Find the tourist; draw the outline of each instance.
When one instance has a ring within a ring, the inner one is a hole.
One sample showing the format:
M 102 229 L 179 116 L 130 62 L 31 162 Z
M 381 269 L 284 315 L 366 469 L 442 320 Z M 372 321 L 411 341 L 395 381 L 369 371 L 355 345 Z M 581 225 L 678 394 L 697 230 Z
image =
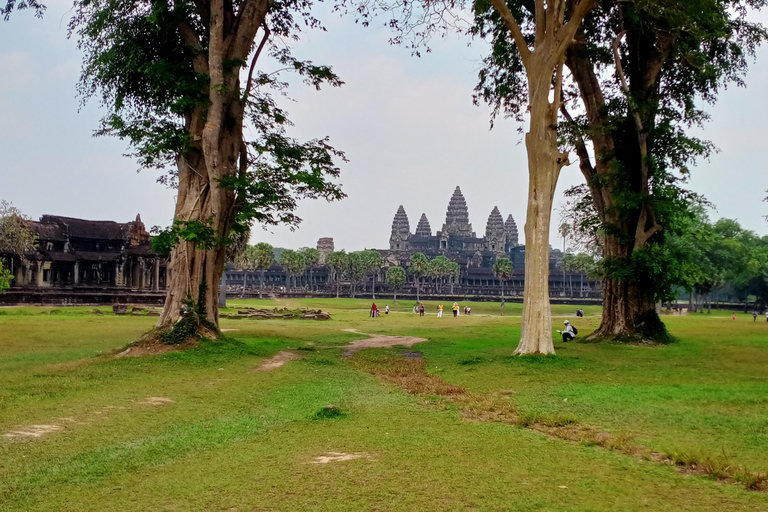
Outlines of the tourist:
M 438 318 L 442 318 L 443 309 L 443 305 L 442 303 L 438 305 L 437 310 L 437 316 Z
M 389 314 L 389 307 L 387 303 L 385 306 L 385 314 Z
M 425 307 L 423 302 L 422 301 L 419 307 L 419 315 L 423 317 L 425 313 Z
M 371 315 L 370 313 L 371 318 L 374 318 L 378 316 L 377 313 L 377 305 L 374 303 L 373 302 L 371 309 Z
M 457 317 L 459 312 L 459 306 L 457 302 L 454 302 L 454 304 L 452 308 L 454 317 Z
M 419 307 L 418 302 L 414 305 L 413 309 L 413 313 L 415 314 L 418 314 Z
M 463 312 L 464 310 L 464 314 L 467 315 L 468 313 L 468 306 L 465 306 Z
M 755 311 L 753 311 L 753 322 L 756 322 L 757 314 L 757 312 Z
M 768 311 L 766 311 L 766 320 L 768 323 Z
M 570 340 L 575 338 L 576 332 L 568 320 L 564 321 L 565 326 L 565 330 L 563 331 L 558 330 L 557 332 L 562 334 L 563 342 L 567 342 Z
M 735 320 L 736 320 L 736 315 L 735 311 L 732 315 L 732 319 Z
M 466 307 L 466 312 L 465 314 L 467 315 L 471 315 L 471 307 L 469 306 Z

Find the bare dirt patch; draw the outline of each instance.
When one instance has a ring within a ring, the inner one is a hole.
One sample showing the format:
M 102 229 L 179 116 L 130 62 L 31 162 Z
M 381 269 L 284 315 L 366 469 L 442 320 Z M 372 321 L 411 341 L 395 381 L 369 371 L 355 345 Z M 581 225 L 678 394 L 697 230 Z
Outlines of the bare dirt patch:
M 325 464 L 333 462 L 340 462 L 363 458 L 371 460 L 372 458 L 370 454 L 363 452 L 346 453 L 338 452 L 328 452 L 325 454 L 314 458 L 310 463 L 315 464 Z
M 298 353 L 290 351 L 280 351 L 276 355 L 261 362 L 259 366 L 252 371 L 261 372 L 271 371 L 282 366 L 290 360 L 304 359 L 302 355 Z
M 46 434 L 63 430 L 63 427 L 56 425 L 30 425 L 20 428 L 22 429 L 7 432 L 3 436 L 10 439 L 15 440 L 38 438 Z
M 170 352 L 191 348 L 197 345 L 197 341 L 194 337 L 182 343 L 176 344 L 167 344 L 162 342 L 151 332 L 145 335 L 139 340 L 126 348 L 115 353 L 115 358 L 132 357 L 140 357 L 158 355 Z
M 365 334 L 369 337 L 367 338 L 353 341 L 347 345 L 343 353 L 343 357 L 350 357 L 359 351 L 368 348 L 388 348 L 398 346 L 403 346 L 409 348 L 418 343 L 428 341 L 428 339 L 410 336 L 397 336 L 360 333 Z M 354 332 L 354 330 L 347 330 L 350 332 Z
M 171 399 L 166 397 L 148 397 L 138 402 L 138 403 L 143 405 L 160 406 L 175 402 Z

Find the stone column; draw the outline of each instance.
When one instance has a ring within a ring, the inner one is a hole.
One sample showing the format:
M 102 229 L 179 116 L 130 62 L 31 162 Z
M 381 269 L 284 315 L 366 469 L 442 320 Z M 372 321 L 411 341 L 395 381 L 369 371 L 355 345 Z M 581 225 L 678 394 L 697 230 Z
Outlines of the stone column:
M 153 270 L 152 291 L 159 291 L 159 271 L 160 269 L 159 258 L 155 257 L 153 264 Z
M 36 283 L 38 287 L 42 287 L 44 283 L 43 282 L 43 262 L 39 261 L 36 262 L 37 274 L 36 278 Z

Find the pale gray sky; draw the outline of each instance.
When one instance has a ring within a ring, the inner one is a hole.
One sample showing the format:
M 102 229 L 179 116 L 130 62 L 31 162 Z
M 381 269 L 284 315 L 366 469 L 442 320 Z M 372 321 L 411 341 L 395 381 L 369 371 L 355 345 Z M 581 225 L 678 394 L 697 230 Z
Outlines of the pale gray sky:
M 305 220 L 296 232 L 285 228 L 255 229 L 253 240 L 285 247 L 314 246 L 318 237 L 333 236 L 339 249 L 386 248 L 395 210 L 403 203 L 414 231 L 421 213 L 426 213 L 434 232 L 441 227 L 450 195 L 457 184 L 463 189 L 475 231 L 481 236 L 493 206 L 515 217 L 522 235 L 527 195 L 527 161 L 516 122 L 501 121 L 489 132 L 489 108 L 472 106 L 471 96 L 484 46 L 455 39 L 433 41 L 432 52 L 416 59 L 405 48 L 389 46 L 387 29 L 361 28 L 347 19 L 325 17 L 328 33 L 308 33 L 295 48 L 295 56 L 331 65 L 347 85 L 318 92 L 306 86 L 291 88 L 292 103 L 286 105 L 296 126 L 292 134 L 301 139 L 329 135 L 334 146 L 346 152 L 350 162 L 342 165 L 341 183 L 349 197 L 339 203 L 303 202 L 298 213 Z M 148 170 L 137 174 L 135 163 L 123 156 L 127 145 L 116 139 L 91 137 L 101 114 L 95 101 L 80 110 L 75 90 L 81 58 L 74 41 L 66 40 L 69 0 L 53 0 L 43 20 L 34 19 L 27 13 L 17 13 L 10 22 L 0 24 L 0 198 L 12 201 L 33 219 L 47 213 L 92 219 L 129 221 L 139 212 L 147 226 L 170 224 L 175 193 L 154 182 L 158 175 Z M 745 227 L 766 235 L 768 226 L 762 216 L 768 212 L 768 203 L 762 203 L 768 183 L 764 153 L 764 117 L 768 110 L 768 49 L 764 48 L 750 71 L 747 88 L 732 88 L 723 92 L 703 135 L 716 143 L 722 151 L 693 170 L 690 186 L 718 205 L 713 217 L 737 218 Z M 583 181 L 575 164 L 563 170 L 556 198 L 559 203 L 562 190 Z M 553 245 L 560 247 L 553 229 Z

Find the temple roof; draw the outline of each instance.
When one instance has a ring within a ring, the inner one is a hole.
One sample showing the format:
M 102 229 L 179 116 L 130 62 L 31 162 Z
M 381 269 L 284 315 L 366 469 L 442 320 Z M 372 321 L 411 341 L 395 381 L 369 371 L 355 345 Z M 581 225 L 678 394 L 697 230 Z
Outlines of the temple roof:
M 506 234 L 507 242 L 511 248 L 512 247 L 519 245 L 519 235 L 517 226 L 511 214 L 510 214 L 507 219 L 504 225 Z
M 486 237 L 489 239 L 495 238 L 497 240 L 501 240 L 505 235 L 505 227 L 503 219 L 498 207 L 495 206 L 489 216 L 486 227 Z
M 419 221 L 415 232 L 415 236 L 420 237 L 428 237 L 432 236 L 431 227 L 427 218 L 423 212 Z
M 457 186 L 448 204 L 446 215 L 446 220 L 442 230 L 445 234 L 449 234 L 465 236 L 472 236 L 472 227 L 469 221 L 469 217 L 467 205 L 464 197 L 459 186 Z
M 404 208 L 401 204 L 397 211 L 393 220 L 392 227 L 392 234 L 398 233 L 402 233 L 409 234 L 410 230 L 409 221 L 406 213 Z

